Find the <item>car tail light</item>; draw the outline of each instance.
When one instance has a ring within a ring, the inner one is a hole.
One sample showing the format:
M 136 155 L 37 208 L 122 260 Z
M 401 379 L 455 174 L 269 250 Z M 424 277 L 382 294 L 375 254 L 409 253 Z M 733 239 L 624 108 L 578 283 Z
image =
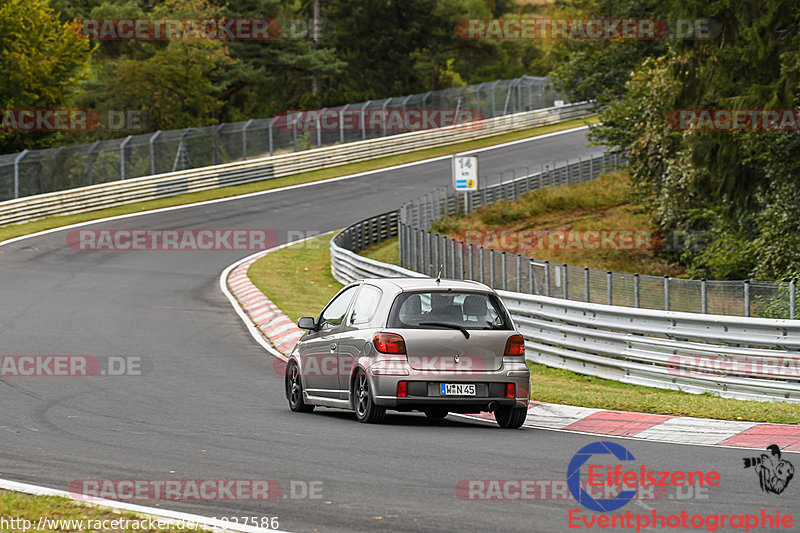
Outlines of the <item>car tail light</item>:
M 508 338 L 506 343 L 504 352 L 504 356 L 524 356 L 524 340 L 523 336 L 519 334 L 515 334 Z
M 506 395 L 505 393 L 506 398 L 508 398 L 512 399 L 516 398 L 516 387 L 514 383 L 507 383 L 506 386 Z
M 397 397 L 407 397 L 407 382 L 403 381 L 399 381 L 397 387 Z
M 389 354 L 399 354 L 406 355 L 406 350 L 405 343 L 403 337 L 398 334 L 392 333 L 376 333 L 373 338 L 373 345 L 378 352 Z

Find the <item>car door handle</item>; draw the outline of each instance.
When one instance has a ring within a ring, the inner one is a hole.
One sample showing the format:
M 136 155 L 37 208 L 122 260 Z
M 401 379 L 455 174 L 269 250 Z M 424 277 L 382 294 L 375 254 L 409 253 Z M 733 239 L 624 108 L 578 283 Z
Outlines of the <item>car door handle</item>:
M 337 343 L 331 343 L 329 346 L 329 348 L 331 352 L 335 352 L 337 348 Z

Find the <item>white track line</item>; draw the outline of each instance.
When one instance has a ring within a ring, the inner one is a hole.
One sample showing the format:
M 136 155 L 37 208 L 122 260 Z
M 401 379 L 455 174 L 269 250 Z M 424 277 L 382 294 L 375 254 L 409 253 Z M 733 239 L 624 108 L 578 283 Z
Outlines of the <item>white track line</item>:
M 235 523 L 198 515 L 138 505 L 106 499 L 94 499 L 90 501 L 77 500 L 70 492 L 34 485 L 16 482 L 8 480 L 0 479 L 0 489 L 40 496 L 52 496 L 66 498 L 91 507 L 106 508 L 118 513 L 123 511 L 131 512 L 144 517 L 157 519 L 170 524 L 177 525 L 182 522 L 185 528 L 187 523 L 199 524 L 212 531 L 221 533 L 226 532 L 261 533 L 265 532 L 278 533 L 288 533 L 284 531 L 258 527 Z

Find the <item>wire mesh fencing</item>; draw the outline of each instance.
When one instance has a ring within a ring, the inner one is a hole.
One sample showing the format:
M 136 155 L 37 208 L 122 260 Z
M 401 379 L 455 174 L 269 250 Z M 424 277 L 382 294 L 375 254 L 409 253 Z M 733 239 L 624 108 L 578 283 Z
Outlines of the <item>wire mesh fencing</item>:
M 0 201 L 108 182 L 298 151 L 434 128 L 553 106 L 558 96 L 549 84 L 548 78 L 525 76 L 512 80 L 500 80 L 474 85 L 309 111 L 288 110 L 274 117 L 198 128 L 159 131 L 78 145 L 0 155 Z

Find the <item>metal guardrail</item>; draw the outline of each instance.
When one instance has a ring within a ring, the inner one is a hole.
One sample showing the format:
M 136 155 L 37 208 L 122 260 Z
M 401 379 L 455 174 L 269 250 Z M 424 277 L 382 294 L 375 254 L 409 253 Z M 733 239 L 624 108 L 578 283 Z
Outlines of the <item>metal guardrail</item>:
M 698 393 L 709 392 L 736 399 L 800 401 L 800 321 L 749 318 L 642 309 L 572 301 L 511 291 L 498 290 L 521 333 L 526 337 L 526 358 L 535 362 L 622 382 Z M 397 235 L 399 210 L 366 219 L 343 230 L 330 241 L 332 275 L 343 284 L 361 278 L 405 276 L 425 277 L 418 272 L 367 258 L 356 253 L 367 247 Z
M 533 275 L 535 262 L 524 258 L 530 269 L 521 269 L 522 260 L 504 261 L 505 257 L 522 257 L 503 253 L 492 254 L 492 266 L 499 257 L 500 267 L 479 268 L 465 244 L 412 226 L 410 222 L 424 226 L 444 214 L 455 214 L 459 208 L 456 198 L 445 191 L 432 193 L 396 211 L 375 216 L 350 226 L 335 236 L 330 242 L 332 274 L 342 283 L 367 277 L 426 276 L 417 271 L 429 264 L 444 264 L 449 278 L 475 279 L 494 286 L 508 307 L 521 333 L 526 337 L 527 358 L 538 363 L 623 382 L 698 393 L 709 392 L 738 399 L 800 401 L 800 320 L 751 318 L 625 307 L 531 294 L 549 285 L 547 269 L 537 278 Z M 620 163 L 609 156 L 595 156 L 576 165 L 552 168 L 475 193 L 467 208 L 504 198 L 508 199 L 538 187 L 590 180 L 602 170 Z M 402 260 L 410 269 L 377 261 L 358 255 L 358 251 L 396 235 L 400 236 Z M 510 267 L 517 274 L 506 276 L 503 267 Z M 513 286 L 517 291 L 503 290 Z
M 123 204 L 269 179 L 392 155 L 488 137 L 512 131 L 549 124 L 590 115 L 593 107 L 588 102 L 506 115 L 473 123 L 460 124 L 438 129 L 399 134 L 391 137 L 370 139 L 300 152 L 208 167 L 103 184 L 0 202 L 0 226 L 29 221 L 56 215 L 73 214 Z
M 317 110 L 265 118 L 198 128 L 159 131 L 84 144 L 0 155 L 0 201 L 65 190 L 104 183 L 294 152 L 397 134 L 425 127 L 430 128 L 449 125 L 454 120 L 466 122 L 462 116 L 490 118 L 553 106 L 557 97 L 547 78 L 524 76 L 513 80 L 503 80 Z M 405 117 L 408 111 L 430 113 L 429 120 L 390 122 L 390 117 Z M 324 127 L 314 127 L 302 120 L 299 127 L 297 117 L 326 116 Z M 436 110 L 450 113 L 447 120 Z

